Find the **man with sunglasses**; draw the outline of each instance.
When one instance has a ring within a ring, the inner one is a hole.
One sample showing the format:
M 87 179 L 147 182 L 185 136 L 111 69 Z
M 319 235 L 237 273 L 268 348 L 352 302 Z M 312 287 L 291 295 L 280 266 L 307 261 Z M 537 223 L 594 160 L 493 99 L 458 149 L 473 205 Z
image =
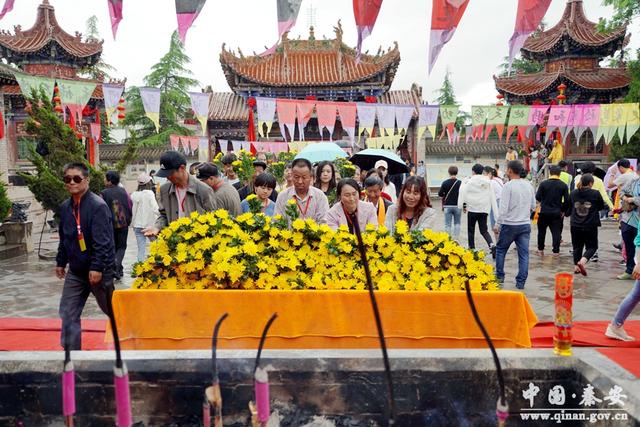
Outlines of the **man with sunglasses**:
M 61 342 L 63 347 L 67 344 L 71 350 L 81 350 L 81 331 L 80 318 L 88 296 L 92 292 L 102 312 L 107 313 L 107 300 L 113 292 L 115 250 L 111 210 L 103 199 L 89 190 L 89 170 L 84 163 L 69 163 L 63 169 L 65 186 L 71 197 L 60 206 L 59 246 L 56 261 L 56 276 L 65 281 L 60 302 L 59 314 L 62 320 Z
M 217 210 L 217 205 L 213 189 L 199 180 L 194 175 L 190 175 L 186 167 L 187 162 L 184 155 L 174 150 L 168 150 L 160 158 L 160 169 L 155 176 L 165 178 L 169 181 L 161 185 L 159 200 L 159 216 L 154 226 L 143 229 L 144 236 L 154 237 L 167 225 L 178 218 L 189 217 L 192 212 L 204 213 Z

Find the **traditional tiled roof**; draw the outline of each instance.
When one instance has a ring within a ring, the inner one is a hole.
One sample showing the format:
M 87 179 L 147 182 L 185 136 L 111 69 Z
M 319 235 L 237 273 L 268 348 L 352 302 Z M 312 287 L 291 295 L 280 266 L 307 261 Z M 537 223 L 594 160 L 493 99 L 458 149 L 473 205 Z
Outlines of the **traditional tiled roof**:
M 490 156 L 500 156 L 501 159 L 506 153 L 509 145 L 504 142 L 489 142 L 479 141 L 466 143 L 450 144 L 446 141 L 427 141 L 425 145 L 426 155 L 429 156 L 452 156 L 459 155 Z
M 35 24 L 30 29 L 23 31 L 20 26 L 14 26 L 14 35 L 4 30 L 0 32 L 0 45 L 4 57 L 6 57 L 6 51 L 12 52 L 12 60 L 15 61 L 15 57 L 24 54 L 36 52 L 54 42 L 71 56 L 79 58 L 85 58 L 100 54 L 102 51 L 103 41 L 83 41 L 81 35 L 76 32 L 75 36 L 67 33 L 58 24 L 53 6 L 49 4 L 48 0 L 43 0 L 43 3 L 39 6 Z
M 597 68 L 593 70 L 567 70 L 562 66 L 556 73 L 550 73 L 544 71 L 532 74 L 519 74 L 507 77 L 494 77 L 496 87 L 500 93 L 518 96 L 536 96 L 550 89 L 554 91 L 560 83 L 569 83 L 573 82 L 578 87 L 594 91 L 613 91 L 625 88 L 629 86 L 631 78 L 628 72 L 625 68 Z
M 101 162 L 116 162 L 120 160 L 127 148 L 127 144 L 99 144 L 99 158 Z M 136 156 L 133 160 L 134 163 L 138 163 L 159 161 L 160 156 L 166 151 L 171 149 L 168 143 L 166 146 L 152 147 L 139 147 L 136 152 Z M 193 155 L 187 155 L 186 158 L 191 159 L 198 157 Z
M 307 86 L 316 87 L 342 85 L 368 81 L 379 76 L 383 76 L 383 84 L 388 88 L 391 84 L 400 60 L 400 55 L 397 43 L 384 53 L 381 48 L 376 55 L 362 54 L 359 64 L 356 64 L 356 51 L 342 43 L 342 27 L 336 27 L 336 39 L 316 40 L 312 32 L 308 40 L 290 40 L 285 35 L 273 54 L 262 56 L 256 55 L 245 57 L 241 52 L 237 55 L 223 47 L 219 58 L 231 89 L 236 88 L 238 76 L 250 82 L 264 86 L 279 87 L 294 87 Z
M 245 101 L 242 97 L 231 92 L 214 92 L 210 98 L 209 111 L 209 120 L 216 121 L 246 121 L 248 118 L 248 108 Z
M 565 50 L 565 44 L 571 45 L 573 50 L 582 49 L 589 53 L 593 53 L 603 57 L 611 55 L 623 47 L 625 42 L 626 24 L 606 33 L 598 31 L 597 24 L 588 20 L 584 13 L 582 0 L 567 0 L 566 6 L 563 15 L 555 26 L 546 31 L 535 33 L 526 40 L 522 50 L 524 56 L 540 60 L 547 59 L 550 54 L 562 54 Z
M 248 108 L 245 101 L 242 97 L 231 92 L 214 92 L 211 97 L 209 107 L 209 115 L 208 119 L 212 121 L 240 121 L 245 122 L 248 118 Z M 377 102 L 386 104 L 403 105 L 408 104 L 417 106 L 423 103 L 422 96 L 422 89 L 416 85 L 410 90 L 397 90 L 389 91 L 377 98 Z

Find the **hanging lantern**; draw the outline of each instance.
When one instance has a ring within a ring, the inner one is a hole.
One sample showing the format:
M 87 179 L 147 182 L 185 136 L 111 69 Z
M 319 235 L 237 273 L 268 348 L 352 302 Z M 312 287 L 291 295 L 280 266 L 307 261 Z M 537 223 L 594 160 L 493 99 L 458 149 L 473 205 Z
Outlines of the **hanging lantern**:
M 122 96 L 119 100 L 119 103 L 117 107 L 118 115 L 118 120 L 123 120 L 125 117 L 125 105 L 124 107 L 125 100 Z
M 54 91 L 54 95 L 53 99 L 54 103 L 54 111 L 57 113 L 62 113 L 63 109 L 61 105 L 61 99 L 59 94 L 59 90 L 58 86 L 55 86 Z

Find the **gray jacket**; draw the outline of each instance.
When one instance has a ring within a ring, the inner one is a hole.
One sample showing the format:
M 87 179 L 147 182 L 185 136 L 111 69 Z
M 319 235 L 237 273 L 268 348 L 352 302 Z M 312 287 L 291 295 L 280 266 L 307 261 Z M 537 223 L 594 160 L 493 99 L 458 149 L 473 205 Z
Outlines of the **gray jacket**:
M 421 231 L 425 229 L 432 229 L 435 224 L 436 216 L 436 211 L 432 208 L 426 208 L 425 210 L 419 218 L 413 220 L 410 229 L 411 231 L 416 230 Z M 386 215 L 385 224 L 386 228 L 393 233 L 395 228 L 395 225 L 398 220 L 397 209 L 399 205 L 395 204 L 388 208 Z
M 214 193 L 211 187 L 203 183 L 190 174 L 184 208 L 188 216 L 193 212 L 203 213 L 213 211 L 217 209 Z M 159 208 L 159 216 L 155 223 L 155 227 L 161 230 L 174 220 L 178 219 L 178 202 L 175 187 L 171 182 L 167 182 L 160 187 Z

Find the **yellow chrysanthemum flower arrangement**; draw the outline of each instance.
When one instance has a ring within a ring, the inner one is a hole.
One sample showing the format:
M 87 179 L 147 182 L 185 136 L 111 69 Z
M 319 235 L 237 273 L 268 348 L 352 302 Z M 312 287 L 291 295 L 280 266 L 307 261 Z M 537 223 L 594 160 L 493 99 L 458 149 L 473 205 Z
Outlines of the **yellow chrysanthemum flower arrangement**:
M 135 281 L 132 288 L 145 289 L 244 289 L 277 290 L 307 289 L 318 290 L 366 290 L 365 275 L 357 248 L 356 237 L 344 227 L 336 231 L 310 220 L 277 217 L 271 218 L 259 213 L 246 213 L 234 219 L 224 209 L 209 213 L 192 215 L 172 222 L 151 245 L 149 259 L 134 266 Z M 410 231 L 406 223 L 401 220 L 393 233 L 383 227 L 368 226 L 362 235 L 375 287 L 380 291 L 391 290 L 463 290 L 467 280 L 474 291 L 499 289 L 492 266 L 483 261 L 483 254 L 467 250 L 452 241 L 446 233 L 430 231 Z

